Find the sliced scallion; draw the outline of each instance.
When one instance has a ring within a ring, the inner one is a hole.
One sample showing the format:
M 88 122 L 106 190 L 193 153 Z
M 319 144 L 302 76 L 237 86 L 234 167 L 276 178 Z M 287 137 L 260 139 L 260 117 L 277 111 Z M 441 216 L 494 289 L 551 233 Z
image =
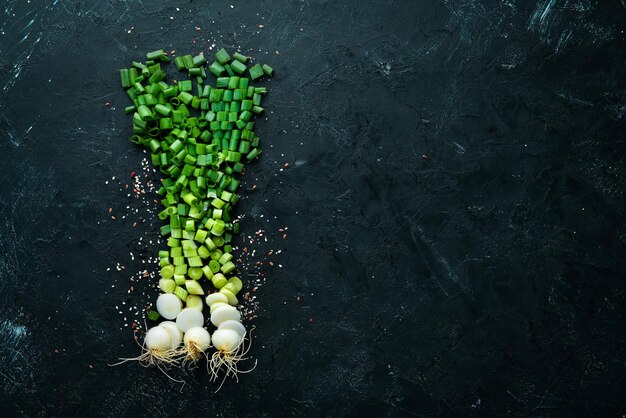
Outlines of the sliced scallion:
M 271 76 L 274 70 L 266 64 L 247 67 L 248 57 L 238 51 L 230 55 L 223 47 L 215 55 L 215 61 L 208 66 L 209 72 L 218 78 L 213 82 L 207 81 L 206 59 L 203 54 L 178 56 L 173 60 L 177 69 L 188 73 L 191 78 L 169 83 L 163 66 L 170 60 L 163 49 L 147 52 L 145 63 L 133 62 L 130 68 L 120 70 L 120 80 L 133 104 L 125 108 L 125 112 L 133 115 L 133 135 L 130 140 L 149 149 L 151 162 L 162 172 L 162 185 L 157 192 L 163 206 L 157 214 L 165 223 L 160 229 L 161 236 L 166 237 L 166 249 L 159 251 L 158 263 L 160 267 L 159 287 L 163 293 L 173 293 L 183 301 L 204 294 L 200 280 L 204 275 L 233 304 L 237 303 L 236 295 L 244 285 L 238 277 L 225 278 L 236 269 L 231 235 L 239 233 L 239 223 L 233 221 L 233 209 L 238 200 L 239 177 L 247 163 L 260 156 L 259 137 L 254 132 L 254 118 L 264 111 L 262 100 L 267 88 L 250 85 L 250 80 L 256 80 L 264 75 Z

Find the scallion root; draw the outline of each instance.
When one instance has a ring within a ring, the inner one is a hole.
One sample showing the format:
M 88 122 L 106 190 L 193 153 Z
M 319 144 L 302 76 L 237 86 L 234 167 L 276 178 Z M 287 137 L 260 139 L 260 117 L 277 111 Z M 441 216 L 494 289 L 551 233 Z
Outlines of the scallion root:
M 201 327 L 192 327 L 185 333 L 183 342 L 185 347 L 181 350 L 184 355 L 183 361 L 183 365 L 189 364 L 193 366 L 205 355 L 206 350 L 210 347 L 211 339 L 209 332 L 205 329 Z
M 220 385 L 217 391 L 220 390 L 227 377 L 232 376 L 237 382 L 239 373 L 250 373 L 256 366 L 256 359 L 252 368 L 245 370 L 240 370 L 238 366 L 240 362 L 250 358 L 246 356 L 250 349 L 252 341 L 251 337 L 252 329 L 249 334 L 248 338 L 241 337 L 234 345 L 231 332 L 221 332 L 223 329 L 218 329 L 213 335 L 214 346 L 218 349 L 207 363 L 207 372 L 211 377 L 211 381 L 217 381 L 221 372 L 224 372 L 224 376 Z
M 157 326 L 148 330 L 145 337 L 143 345 L 141 345 L 142 350 L 142 354 L 136 357 L 130 358 L 120 358 L 120 362 L 110 365 L 114 366 L 131 361 L 137 361 L 144 367 L 156 366 L 170 379 L 176 381 L 167 374 L 164 369 L 173 366 L 180 367 L 180 363 L 182 356 L 181 350 L 178 346 L 181 342 L 173 335 L 171 330 L 168 331 L 167 326 Z

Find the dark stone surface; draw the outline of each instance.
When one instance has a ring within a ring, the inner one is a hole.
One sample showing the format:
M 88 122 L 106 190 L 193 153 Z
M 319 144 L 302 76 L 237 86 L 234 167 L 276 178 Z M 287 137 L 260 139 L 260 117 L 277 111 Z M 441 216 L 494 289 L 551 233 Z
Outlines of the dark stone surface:
M 626 92 L 624 27 L 626 7 L 623 1 L 560 0 L 523 1 L 436 0 L 381 2 L 347 1 L 224 2 L 177 2 L 129 0 L 4 1 L 0 24 L 0 416 L 439 416 L 462 415 L 517 416 L 615 416 L 626 413 L 625 293 L 625 134 Z M 213 43 L 241 48 L 277 69 L 266 105 L 271 112 L 258 126 L 266 151 L 252 170 L 258 189 L 240 203 L 244 232 L 268 230 L 267 248 L 283 249 L 257 296 L 260 304 L 253 355 L 258 359 L 257 370 L 217 392 L 200 369 L 182 390 L 155 370 L 132 365 L 109 368 L 106 363 L 138 351 L 116 308 L 127 296 L 129 273 L 114 270 L 118 261 L 132 272 L 141 268 L 140 255 L 130 260 L 140 236 L 156 237 L 154 218 L 132 230 L 129 220 L 109 221 L 108 207 L 120 214 L 131 200 L 107 181 L 138 169 L 143 153 L 127 140 L 131 126 L 122 109 L 128 102 L 118 84 L 117 69 L 161 46 L 184 53 L 201 51 Z M 287 240 L 275 231 L 288 225 Z M 280 173 L 284 161 L 292 166 Z

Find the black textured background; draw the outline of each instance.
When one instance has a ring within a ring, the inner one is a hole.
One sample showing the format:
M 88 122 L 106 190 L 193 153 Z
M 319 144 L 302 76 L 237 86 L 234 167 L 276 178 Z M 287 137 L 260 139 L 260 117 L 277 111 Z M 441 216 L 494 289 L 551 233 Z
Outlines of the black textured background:
M 625 39 L 626 5 L 625 1 L 563 0 L 277 1 L 5 0 L 0 13 L 0 416 L 426 416 L 475 415 L 504 416 L 623 415 L 626 411 L 625 257 L 626 252 L 624 147 L 626 110 Z M 156 237 L 154 222 L 131 229 L 129 220 L 110 221 L 108 207 L 120 214 L 130 201 L 111 179 L 138 169 L 143 153 L 128 141 L 130 122 L 122 110 L 129 103 L 119 85 L 118 69 L 158 47 L 196 54 L 213 44 L 241 49 L 276 68 L 276 77 L 268 82 L 267 119 L 257 123 L 265 152 L 249 173 L 259 187 L 238 204 L 246 233 L 267 229 L 267 248 L 283 250 L 257 294 L 259 305 L 253 354 L 258 360 L 257 370 L 217 392 L 200 370 L 192 374 L 183 390 L 154 370 L 132 365 L 107 367 L 115 357 L 138 354 L 128 329 L 114 307 L 126 298 L 130 274 L 141 268 L 141 256 L 130 258 L 140 236 Z M 288 225 L 288 238 L 283 240 L 277 229 Z M 128 269 L 118 273 L 116 262 Z

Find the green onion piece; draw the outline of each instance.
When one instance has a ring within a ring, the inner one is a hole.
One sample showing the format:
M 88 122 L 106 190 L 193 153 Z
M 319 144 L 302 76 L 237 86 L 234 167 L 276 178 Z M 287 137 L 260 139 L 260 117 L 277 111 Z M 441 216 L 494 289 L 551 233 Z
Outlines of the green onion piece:
M 206 63 L 207 61 L 202 53 L 193 58 L 193 64 L 197 67 L 202 65 Z
M 228 283 L 233 285 L 235 288 L 235 294 L 242 290 L 243 284 L 242 282 L 238 277 L 234 276 L 229 279 L 228 278 Z
M 201 285 L 195 280 L 186 280 L 185 282 L 185 286 L 188 293 L 194 295 L 202 295 L 205 293 L 204 292 Z
M 183 301 L 185 301 L 189 293 L 188 291 L 183 288 L 177 285 L 173 293 L 177 296 Z
M 198 254 L 196 249 L 195 248 L 191 248 L 189 249 L 183 249 L 183 251 L 184 257 L 188 258 L 197 256 Z
M 164 105 L 160 104 L 156 104 L 155 107 L 155 111 L 161 114 L 161 115 L 168 116 L 171 112 L 172 110 L 168 107 Z
M 193 57 L 189 54 L 182 57 L 182 58 L 185 65 L 185 68 L 189 69 L 194 67 Z
M 167 130 L 172 129 L 174 125 L 173 124 L 172 120 L 169 118 L 163 118 L 159 120 L 159 126 L 160 130 Z
M 218 209 L 221 209 L 225 204 L 226 203 L 222 200 L 218 198 L 214 198 L 211 202 L 211 205 Z
M 165 293 L 173 293 L 175 289 L 176 285 L 176 282 L 172 279 L 160 279 L 159 282 L 159 286 L 161 290 Z
M 194 240 L 202 243 L 206 241 L 206 237 L 208 236 L 208 231 L 202 229 L 198 229 L 194 237 Z
M 218 62 L 216 61 L 209 66 L 209 71 L 213 74 L 218 77 L 222 75 L 225 71 L 225 67 Z
M 202 246 L 198 248 L 198 254 L 200 257 L 205 259 L 209 257 L 210 256 L 210 252 L 207 247 L 203 246 Z
M 226 64 L 229 60 L 230 62 L 230 57 L 226 50 L 222 47 L 215 55 L 216 60 L 221 64 Z
M 218 262 L 223 265 L 230 261 L 233 257 L 231 253 L 225 252 L 227 253 L 223 253 L 223 255 L 219 258 Z
M 234 284 L 228 283 L 222 287 L 222 291 L 224 289 L 229 291 L 235 295 L 238 293 Z
M 217 247 L 217 246 L 213 240 L 215 237 L 212 238 L 207 238 L 205 242 L 205 245 L 206 243 L 208 249 L 211 251 L 215 250 Z M 213 221 L 213 219 L 209 219 L 209 221 Z M 211 225 L 212 227 L 212 222 Z
M 218 289 L 222 288 L 223 286 L 227 284 L 227 280 L 223 274 L 221 273 L 216 273 L 211 279 L 212 282 L 214 286 Z
M 185 65 L 185 63 L 182 57 L 175 57 L 174 62 L 178 70 L 182 70 L 186 68 Z
M 177 96 L 180 101 L 185 104 L 189 104 L 192 100 L 194 96 L 185 91 L 181 91 L 178 96 Z
M 159 68 L 150 76 L 149 81 L 151 83 L 156 83 L 164 79 L 166 74 L 163 70 Z
M 219 249 L 215 249 L 217 250 L 212 251 L 210 255 L 213 261 L 214 260 L 219 262 L 218 260 L 220 259 L 223 254 L 221 250 Z
M 230 305 L 236 305 L 238 304 L 238 300 L 235 295 L 234 293 L 227 289 L 222 289 L 224 288 L 220 289 L 220 293 L 224 294 L 227 298 Z
M 174 274 L 174 267 L 173 265 L 169 265 L 164 267 L 160 270 L 160 272 L 161 276 L 165 279 L 170 279 Z
M 273 68 L 266 64 L 263 64 L 262 69 L 265 74 L 269 76 L 272 76 L 273 74 Z
M 133 84 L 138 81 L 143 81 L 143 76 L 140 77 L 142 77 L 140 80 L 136 70 L 138 69 L 134 68 L 129 68 L 128 72 L 129 76 L 129 80 L 131 84 Z
M 239 77 L 235 77 L 237 76 L 233 77 L 229 77 L 228 80 L 228 85 L 227 83 L 228 88 L 233 90 L 237 88 L 239 81 Z
M 205 277 L 210 280 L 214 275 L 214 274 L 211 270 L 208 265 L 206 265 L 202 267 L 202 271 L 203 271 Z
M 233 271 L 236 267 L 233 262 L 229 261 L 223 265 L 220 270 L 225 274 L 227 274 Z
M 131 86 L 133 84 L 130 82 L 129 71 L 128 69 L 121 69 L 120 71 L 120 75 L 121 83 L 122 87 L 126 88 Z
M 236 73 L 239 74 L 243 74 L 247 68 L 245 64 L 240 62 L 241 61 L 233 61 L 230 65 L 231 69 Z
M 152 310 L 150 311 L 149 311 L 147 316 L 149 320 L 153 321 L 157 321 L 160 317 L 160 315 L 156 310 Z
M 249 58 L 245 56 L 238 52 L 234 52 L 236 53 L 233 53 L 233 58 L 238 61 L 244 64 L 247 63 L 248 59 Z
M 187 193 L 182 195 L 181 196 L 185 202 L 186 203 L 191 206 L 193 206 L 197 204 L 198 202 L 198 198 L 191 193 Z
M 152 119 L 152 113 L 148 107 L 144 105 L 142 105 L 138 107 L 137 112 L 142 120 L 144 121 Z
M 241 109 L 243 111 L 248 111 L 252 109 L 254 103 L 253 100 L 251 100 L 245 99 L 247 100 L 242 100 Z
M 209 268 L 211 272 L 216 273 L 220 270 L 220 266 L 219 262 L 215 260 L 211 260 L 208 265 Z
M 165 55 L 165 53 L 163 49 L 159 49 L 161 50 L 158 50 L 150 52 L 147 53 L 146 56 L 148 60 L 155 60 L 159 59 Z
M 187 273 L 192 279 L 197 280 L 201 278 L 203 274 L 202 268 L 198 267 L 192 267 L 188 269 L 188 273 Z
M 196 243 L 192 240 L 193 236 L 193 234 L 192 232 L 188 232 L 187 236 L 192 237 L 190 238 L 186 238 L 182 243 L 183 249 L 196 249 L 197 247 Z
M 193 267 L 202 267 L 204 263 L 203 262 L 201 258 L 202 257 L 196 256 L 194 257 L 192 257 L 188 258 L 189 265 Z
M 186 279 L 185 276 L 186 273 L 183 273 L 179 274 L 175 274 L 174 277 L 175 283 L 179 286 L 183 285 L 184 284 Z
M 262 68 L 260 64 L 256 64 L 249 69 L 249 73 L 252 80 L 255 80 L 261 77 L 264 73 Z
M 250 161 L 257 157 L 261 154 L 261 150 L 258 148 L 254 148 L 247 156 L 246 158 Z

